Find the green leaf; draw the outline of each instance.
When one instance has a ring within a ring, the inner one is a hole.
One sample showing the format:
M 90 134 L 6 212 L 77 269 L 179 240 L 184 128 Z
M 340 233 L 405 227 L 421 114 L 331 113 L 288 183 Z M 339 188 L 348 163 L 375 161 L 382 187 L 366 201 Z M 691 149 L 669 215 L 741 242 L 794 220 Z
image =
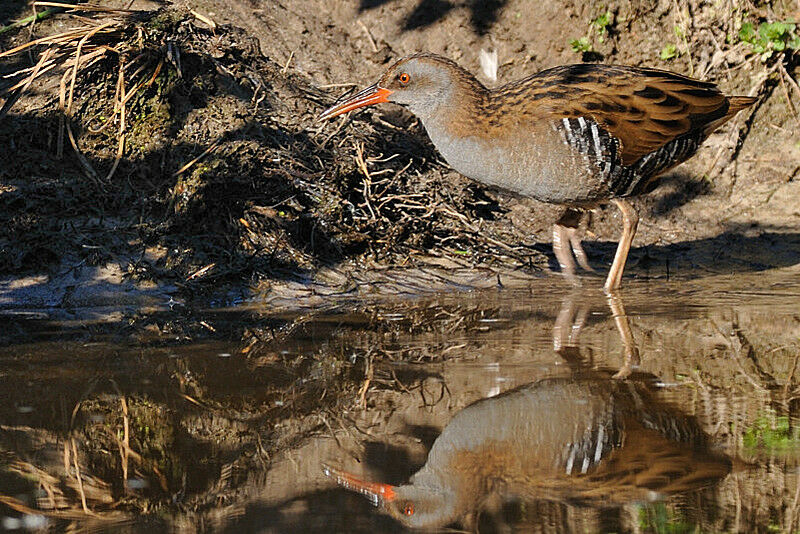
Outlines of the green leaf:
M 598 17 L 592 21 L 592 25 L 596 27 L 599 33 L 604 34 L 607 30 L 607 26 L 611 23 L 611 19 L 612 15 L 610 11 L 606 11 L 606 12 Z
M 752 42 L 753 51 L 757 54 L 761 54 L 765 53 L 768 49 L 768 43 L 765 41 L 760 39 Z
M 764 39 L 769 40 L 773 40 L 778 38 L 783 33 L 783 29 L 781 23 L 765 23 L 767 22 L 759 24 L 758 34 Z
M 660 53 L 660 59 L 665 60 L 669 60 L 674 58 L 678 55 L 677 48 L 675 44 L 669 43 L 663 47 Z
M 588 52 L 592 50 L 591 44 L 588 38 L 584 36 L 579 39 L 574 39 L 569 42 L 571 46 L 573 51 L 579 53 L 584 52 Z
M 756 33 L 754 29 L 753 24 L 749 22 L 744 22 L 739 31 L 739 36 L 740 40 L 745 42 L 752 43 L 756 37 Z

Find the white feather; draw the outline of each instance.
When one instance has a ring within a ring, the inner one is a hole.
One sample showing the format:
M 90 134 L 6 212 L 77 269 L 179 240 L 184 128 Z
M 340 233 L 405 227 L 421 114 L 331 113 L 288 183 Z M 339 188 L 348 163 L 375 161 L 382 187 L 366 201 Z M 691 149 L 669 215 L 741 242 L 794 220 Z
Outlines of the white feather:
M 486 78 L 492 82 L 496 82 L 497 80 L 498 60 L 497 51 L 493 49 L 490 53 L 482 48 L 479 53 L 479 59 L 482 71 Z

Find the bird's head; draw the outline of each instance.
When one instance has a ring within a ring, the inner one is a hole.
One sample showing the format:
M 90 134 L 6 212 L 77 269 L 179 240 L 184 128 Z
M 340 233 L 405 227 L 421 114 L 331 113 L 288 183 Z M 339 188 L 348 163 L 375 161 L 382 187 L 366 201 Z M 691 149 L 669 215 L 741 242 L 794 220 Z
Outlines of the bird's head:
M 453 493 L 444 488 L 435 488 L 411 484 L 397 486 L 381 483 L 366 481 L 352 474 L 326 465 L 323 469 L 327 475 L 336 480 L 337 484 L 349 490 L 363 494 L 376 506 L 389 515 L 407 526 L 413 528 L 432 528 L 444 526 L 458 519 L 459 513 L 456 506 L 456 499 Z
M 387 70 L 376 83 L 328 109 L 319 117 L 322 121 L 359 108 L 380 103 L 389 102 L 403 105 L 423 121 L 431 117 L 443 107 L 454 105 L 454 95 L 468 88 L 478 92 L 482 87 L 472 75 L 448 59 L 432 54 L 417 54 L 400 59 Z

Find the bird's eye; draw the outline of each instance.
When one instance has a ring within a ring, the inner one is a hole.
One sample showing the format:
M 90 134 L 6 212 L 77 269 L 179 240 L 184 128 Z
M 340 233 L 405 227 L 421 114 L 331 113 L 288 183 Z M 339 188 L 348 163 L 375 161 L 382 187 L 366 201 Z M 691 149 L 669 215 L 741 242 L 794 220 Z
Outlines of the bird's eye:
M 403 509 L 403 513 L 407 516 L 412 516 L 414 513 L 414 507 L 413 503 L 409 502 L 408 502 L 404 505 Z
M 399 75 L 398 79 L 402 85 L 407 85 L 410 81 L 410 76 L 409 74 L 404 72 Z

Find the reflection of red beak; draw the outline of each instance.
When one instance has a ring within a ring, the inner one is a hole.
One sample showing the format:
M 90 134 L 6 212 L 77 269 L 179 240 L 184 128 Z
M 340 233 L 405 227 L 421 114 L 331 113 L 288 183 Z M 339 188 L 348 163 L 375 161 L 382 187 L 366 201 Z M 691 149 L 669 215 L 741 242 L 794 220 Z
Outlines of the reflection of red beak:
M 388 102 L 388 97 L 393 91 L 380 87 L 376 83 L 366 88 L 355 95 L 336 105 L 324 111 L 320 116 L 318 120 L 325 120 L 359 108 L 375 104 Z
M 394 500 L 396 496 L 393 486 L 386 484 L 365 481 L 347 472 L 332 467 L 327 465 L 323 465 L 323 470 L 326 476 L 334 478 L 337 484 L 345 488 L 365 495 L 376 507 L 385 501 L 390 502 Z

